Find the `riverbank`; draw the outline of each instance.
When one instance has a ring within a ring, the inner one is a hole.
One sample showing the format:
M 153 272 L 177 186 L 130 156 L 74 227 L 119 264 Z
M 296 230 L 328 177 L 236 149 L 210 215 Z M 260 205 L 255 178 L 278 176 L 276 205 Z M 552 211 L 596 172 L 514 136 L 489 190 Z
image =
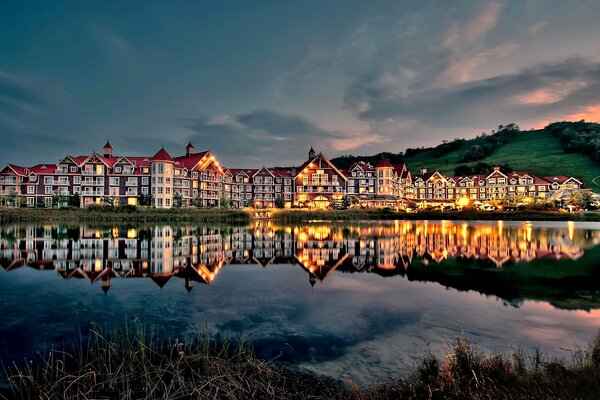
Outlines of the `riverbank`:
M 470 399 L 596 399 L 600 397 L 600 333 L 587 349 L 574 351 L 572 362 L 544 360 L 539 354 L 528 355 L 518 351 L 511 355 L 495 354 L 486 355 L 461 338 L 451 342 L 443 359 L 430 354 L 419 362 L 410 376 L 398 378 L 391 382 L 360 388 L 351 382 L 336 382 L 290 366 L 256 360 L 249 345 L 216 341 L 203 332 L 195 338 L 182 342 L 175 340 L 160 341 L 137 324 L 123 330 L 117 329 L 109 333 L 96 330 L 90 331 L 90 341 L 74 343 L 70 350 L 52 351 L 46 356 L 22 367 L 5 366 L 5 376 L 11 387 L 1 393 L 4 398 L 27 399 L 69 398 L 74 399 L 107 398 L 134 399 L 138 398 L 157 399 L 251 398 L 270 399 Z
M 163 209 L 124 207 L 94 207 L 85 209 L 46 209 L 28 208 L 14 209 L 8 208 L 0 209 L 0 223 L 90 223 L 94 224 L 117 223 L 198 223 L 246 225 L 250 222 L 250 215 L 247 211 L 232 209 L 197 209 L 193 208 L 171 209 Z
M 270 210 L 234 209 L 197 209 L 193 208 L 171 209 L 163 209 L 124 207 L 107 207 L 82 209 L 68 209 L 6 208 L 0 209 L 0 223 L 90 223 L 94 224 L 117 223 L 198 223 L 246 225 L 253 219 L 267 215 L 276 222 L 282 224 L 300 223 L 317 220 L 330 221 L 389 220 L 478 220 L 531 221 L 600 221 L 600 212 L 584 212 L 571 214 L 551 211 L 521 210 L 515 211 L 450 211 L 446 212 L 434 211 L 425 211 L 413 213 L 400 212 L 387 209 L 381 210 L 377 209 L 321 210 L 279 209 Z
M 552 211 L 523 210 L 513 211 L 449 211 L 445 212 L 437 211 L 424 211 L 412 213 L 400 212 L 387 209 L 381 210 L 374 209 L 370 210 L 351 209 L 347 210 L 325 210 L 321 211 L 309 210 L 273 210 L 271 218 L 280 223 L 296 223 L 317 220 L 351 221 L 364 220 L 493 220 L 516 221 L 589 221 L 596 222 L 600 221 L 600 212 L 584 212 L 571 214 Z

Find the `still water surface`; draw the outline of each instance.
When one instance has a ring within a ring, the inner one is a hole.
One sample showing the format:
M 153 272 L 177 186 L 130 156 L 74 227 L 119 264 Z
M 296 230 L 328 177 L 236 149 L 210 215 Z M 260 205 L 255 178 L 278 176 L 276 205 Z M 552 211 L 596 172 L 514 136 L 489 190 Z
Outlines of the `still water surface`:
M 234 336 L 240 332 L 255 345 L 259 358 L 289 362 L 335 378 L 351 378 L 359 382 L 388 379 L 408 371 L 427 349 L 441 354 L 448 341 L 462 333 L 486 350 L 540 349 L 551 357 L 570 357 L 568 349 L 588 343 L 600 326 L 600 223 L 567 223 L 400 221 L 341 224 L 318 222 L 297 226 L 278 226 L 262 221 L 248 227 L 166 226 L 0 226 L 0 334 L 0 352 L 3 361 L 21 360 L 78 336 L 94 323 L 109 326 L 133 318 L 162 328 L 168 334 L 179 338 L 205 325 L 212 331 Z

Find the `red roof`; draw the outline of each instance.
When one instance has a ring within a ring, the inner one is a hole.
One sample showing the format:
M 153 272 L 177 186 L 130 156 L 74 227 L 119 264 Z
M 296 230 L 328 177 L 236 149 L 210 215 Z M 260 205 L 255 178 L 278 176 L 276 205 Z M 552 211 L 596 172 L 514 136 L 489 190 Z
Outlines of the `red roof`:
M 24 167 L 22 167 L 12 164 L 8 164 L 8 165 L 17 175 L 26 176 L 25 170 Z
M 150 165 L 150 161 L 148 157 L 130 156 L 125 156 L 127 159 L 133 163 L 135 162 L 136 169 L 138 167 L 149 167 Z
M 235 176 L 241 173 L 245 173 L 246 175 L 251 176 L 258 172 L 258 169 L 239 169 L 229 168 L 228 170 Z
M 273 169 L 272 171 L 274 174 L 275 175 L 282 178 L 291 178 L 292 176 L 290 171 L 286 169 L 280 168 L 275 168 L 277 169 Z
M 170 154 L 163 148 L 161 148 L 154 156 L 150 158 L 150 161 L 161 161 L 174 162 L 174 160 Z
M 186 147 L 186 149 L 193 148 L 194 148 L 193 143 L 192 145 L 191 140 Z
M 111 149 L 112 151 L 112 146 L 110 144 L 108 140 L 107 141 L 104 147 L 102 148 L 105 149 Z
M 54 164 L 39 164 L 30 168 L 30 172 L 32 172 L 38 174 L 51 174 L 55 173 L 56 169 L 56 165 Z
M 391 164 L 384 158 L 382 156 L 375 168 L 393 168 L 392 164 Z
M 180 156 L 175 158 L 174 161 L 178 163 L 182 168 L 186 168 L 190 170 L 196 167 L 199 162 L 210 152 L 205 151 L 203 152 L 191 154 L 190 156 Z

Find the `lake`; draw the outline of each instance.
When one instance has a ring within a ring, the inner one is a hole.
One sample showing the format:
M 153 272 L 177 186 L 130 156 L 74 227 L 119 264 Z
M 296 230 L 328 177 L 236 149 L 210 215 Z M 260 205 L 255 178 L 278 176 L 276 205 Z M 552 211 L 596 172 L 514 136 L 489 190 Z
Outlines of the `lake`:
M 17 226 L 0 226 L 0 353 L 3 362 L 21 361 L 85 334 L 92 325 L 109 326 L 134 319 L 158 328 L 171 337 L 183 337 L 201 328 L 235 337 L 240 333 L 254 344 L 258 357 L 291 363 L 337 379 L 351 378 L 360 383 L 387 380 L 410 371 L 417 360 L 429 350 L 441 354 L 450 340 L 462 334 L 487 351 L 540 350 L 549 357 L 571 358 L 570 349 L 588 344 L 600 327 L 600 223 L 587 223 L 406 221 L 341 223 L 317 221 L 296 226 L 278 226 L 268 221 L 258 221 L 247 227 L 217 226 Z

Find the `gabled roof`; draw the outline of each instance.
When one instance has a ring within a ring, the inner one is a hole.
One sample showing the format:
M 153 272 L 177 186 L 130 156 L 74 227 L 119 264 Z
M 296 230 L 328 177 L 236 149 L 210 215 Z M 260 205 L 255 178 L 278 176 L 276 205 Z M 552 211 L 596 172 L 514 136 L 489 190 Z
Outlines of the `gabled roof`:
M 255 174 L 257 170 L 258 169 L 236 169 L 230 168 L 229 171 L 235 176 L 242 174 L 247 176 L 248 177 L 249 177 Z
M 563 176 L 544 176 L 542 178 L 551 183 L 554 183 L 563 184 L 571 180 L 573 180 L 579 183 L 579 184 L 583 184 L 583 180 L 579 178 Z
M 333 163 L 329 160 L 321 153 L 320 153 L 316 155 L 316 156 L 302 164 L 298 169 L 298 171 L 296 174 L 294 178 L 295 178 L 302 173 L 305 168 L 307 167 L 312 163 L 319 159 L 319 158 L 326 162 L 337 174 L 345 180 L 347 180 L 347 178 Z
M 150 161 L 159 161 L 174 162 L 174 161 L 173 157 L 162 147 L 156 154 L 150 158 Z
M 201 161 L 207 156 L 211 154 L 209 151 L 203 151 L 205 152 L 194 153 L 189 156 L 181 156 L 174 158 L 174 161 L 179 164 L 180 167 L 184 167 L 188 169 L 188 170 L 192 170 L 196 169 L 197 170 L 205 168 L 205 165 L 201 165 Z
M 107 141 L 105 145 L 104 145 L 103 149 L 108 149 L 112 150 L 113 149 L 108 140 Z
M 393 165 L 388 162 L 385 158 L 381 157 L 375 168 L 393 168 Z
M 26 168 L 22 167 L 12 164 L 8 164 L 1 170 L 5 170 L 7 168 L 11 169 L 16 175 L 22 176 L 26 176 L 25 169 Z
M 271 177 L 275 177 L 275 176 L 272 171 L 267 168 L 263 166 L 259 169 L 257 169 L 255 173 L 252 175 L 253 177 L 257 175 L 262 172 L 266 173 L 267 174 L 273 176 Z

